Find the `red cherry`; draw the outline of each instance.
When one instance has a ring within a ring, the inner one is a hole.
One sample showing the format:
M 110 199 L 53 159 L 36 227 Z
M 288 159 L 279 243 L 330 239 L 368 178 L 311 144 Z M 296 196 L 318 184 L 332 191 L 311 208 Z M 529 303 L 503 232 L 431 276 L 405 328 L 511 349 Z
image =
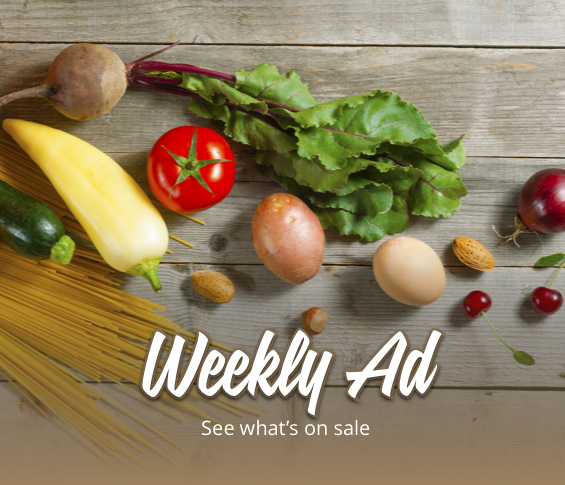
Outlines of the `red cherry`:
M 530 300 L 533 308 L 536 312 L 542 315 L 550 315 L 556 313 L 561 308 L 563 301 L 561 293 L 552 289 L 544 287 L 538 287 L 532 292 Z
M 488 294 L 481 291 L 476 290 L 468 294 L 464 299 L 462 303 L 462 310 L 466 317 L 473 319 L 477 318 L 481 313 L 489 310 L 492 304 L 492 302 Z

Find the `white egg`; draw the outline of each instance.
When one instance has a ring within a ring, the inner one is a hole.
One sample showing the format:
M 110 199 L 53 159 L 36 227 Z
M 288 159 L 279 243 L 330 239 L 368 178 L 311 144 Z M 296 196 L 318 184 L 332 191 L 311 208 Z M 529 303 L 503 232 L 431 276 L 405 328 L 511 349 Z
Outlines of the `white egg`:
M 373 262 L 374 275 L 379 285 L 386 294 L 395 300 L 406 305 L 417 306 L 427 305 L 437 300 L 443 292 L 445 287 L 446 275 L 442 262 L 435 251 L 425 243 L 415 238 L 409 237 L 397 237 L 389 240 L 381 245 L 376 251 Z

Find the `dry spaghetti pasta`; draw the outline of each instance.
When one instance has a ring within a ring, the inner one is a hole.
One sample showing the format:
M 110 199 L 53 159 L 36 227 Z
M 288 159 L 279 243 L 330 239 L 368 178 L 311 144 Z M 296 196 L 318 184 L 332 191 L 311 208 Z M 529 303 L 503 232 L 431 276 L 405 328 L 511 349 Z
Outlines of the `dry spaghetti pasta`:
M 0 373 L 45 415 L 44 406 L 56 415 L 74 430 L 84 442 L 106 460 L 110 457 L 127 464 L 126 458 L 138 464 L 143 464 L 132 450 L 139 450 L 141 445 L 161 454 L 150 442 L 126 426 L 98 405 L 96 400 L 102 399 L 123 411 L 128 412 L 122 406 L 99 393 L 86 380 L 100 381 L 106 379 L 125 386 L 122 381 L 139 382 L 147 345 L 156 330 L 180 334 L 192 341 L 196 337 L 154 311 L 165 308 L 119 290 L 120 281 L 95 251 L 77 247 L 71 264 L 65 266 L 49 261 L 33 261 L 20 256 L 0 243 L 0 369 Z M 33 197 L 50 205 L 62 219 L 68 231 L 86 239 L 86 235 L 42 172 L 5 134 L 0 133 L 0 178 Z M 246 409 L 226 399 L 211 401 L 229 412 L 242 415 L 237 409 Z M 178 405 L 201 417 L 216 421 L 191 403 L 182 400 Z M 153 432 L 159 431 L 138 420 Z
M 169 234 L 169 237 L 174 240 L 189 247 L 194 247 L 192 244 L 177 237 L 171 234 Z

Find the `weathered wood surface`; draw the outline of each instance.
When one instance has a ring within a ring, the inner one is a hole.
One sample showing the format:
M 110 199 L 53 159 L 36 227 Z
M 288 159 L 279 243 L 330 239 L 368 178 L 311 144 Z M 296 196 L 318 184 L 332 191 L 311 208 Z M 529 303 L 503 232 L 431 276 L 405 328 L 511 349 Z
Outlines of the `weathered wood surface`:
M 179 464 L 173 466 L 153 454 L 142 456 L 148 467 L 145 471 L 112 470 L 94 458 L 69 430 L 56 420 L 45 420 L 5 382 L 0 387 L 0 407 L 3 411 L 2 440 L 0 446 L 0 461 L 4 483 L 20 485 L 34 483 L 65 485 L 117 484 L 194 483 L 205 485 L 226 482 L 237 484 L 261 483 L 266 480 L 277 485 L 288 483 L 350 483 L 354 480 L 366 483 L 377 478 L 399 483 L 456 484 L 530 482 L 550 485 L 562 483 L 562 446 L 565 427 L 562 420 L 555 420 L 565 405 L 565 392 L 435 390 L 423 399 L 416 397 L 410 400 L 388 401 L 380 397 L 376 389 L 366 389 L 359 404 L 347 399 L 344 389 L 326 388 L 320 417 L 316 420 L 307 417 L 304 409 L 306 402 L 296 395 L 288 399 L 241 398 L 241 402 L 265 413 L 260 418 L 250 415 L 239 418 L 202 404 L 224 423 L 233 424 L 237 430 L 233 436 L 201 436 L 205 430 L 199 421 L 188 416 L 186 422 L 180 422 L 139 400 L 133 399 L 112 385 L 97 385 L 98 389 L 129 408 L 183 447 L 184 451 L 178 450 L 133 423 L 134 429 L 149 438 Z M 296 423 L 299 435 L 242 437 L 238 424 L 257 423 L 257 418 L 263 424 Z M 369 436 L 333 436 L 335 424 L 356 424 L 369 425 Z M 307 424 L 326 424 L 328 436 L 305 436 L 304 429 Z
M 166 315 L 187 330 L 202 330 L 212 339 L 253 354 L 264 330 L 269 327 L 278 333 L 276 346 L 283 354 L 295 330 L 302 327 L 300 314 L 313 306 L 324 308 L 330 317 L 325 332 L 312 338 L 312 346 L 320 351 L 328 349 L 336 353 L 328 384 L 346 386 L 343 376 L 344 368 L 361 369 L 388 338 L 401 328 L 407 335 L 413 348 L 422 348 L 431 330 L 436 328 L 446 333 L 435 358 L 441 368 L 435 385 L 450 387 L 537 387 L 565 388 L 565 363 L 563 357 L 563 318 L 559 314 L 546 318 L 538 316 L 529 305 L 529 294 L 535 287 L 548 285 L 555 272 L 522 268 L 499 268 L 490 274 L 482 274 L 467 268 L 449 268 L 446 289 L 440 300 L 426 307 L 409 307 L 393 301 L 377 286 L 371 266 L 324 266 L 317 277 L 300 286 L 293 286 L 281 281 L 261 265 L 181 265 L 163 267 L 160 272 L 164 290 L 155 296 L 146 281 L 140 278 L 128 278 L 124 287 L 128 291 L 168 307 Z M 537 362 L 535 366 L 525 367 L 515 363 L 511 354 L 498 340 L 482 318 L 472 321 L 465 318 L 460 309 L 461 301 L 466 294 L 475 289 L 487 291 L 494 301 L 488 316 L 496 329 L 512 347 L 532 353 Z M 218 305 L 195 292 L 189 276 L 198 269 L 214 269 L 228 276 L 235 285 L 235 296 L 230 303 Z
M 446 144 L 466 132 L 466 149 L 469 156 L 504 157 L 563 157 L 565 152 L 565 118 L 565 79 L 562 74 L 562 67 L 565 62 L 565 49 L 487 49 L 401 48 L 389 47 L 199 46 L 179 46 L 161 56 L 162 60 L 190 63 L 229 73 L 242 69 L 249 69 L 266 62 L 274 64 L 282 71 L 294 70 L 300 74 L 317 100 L 326 101 L 344 96 L 360 94 L 379 89 L 396 91 L 406 100 L 416 105 L 429 120 L 441 140 Z M 86 122 L 77 122 L 64 118 L 43 100 L 19 100 L 3 108 L 2 116 L 29 119 L 67 130 L 87 140 L 106 152 L 131 152 L 148 151 L 159 135 L 172 127 L 193 123 L 206 125 L 204 120 L 189 114 L 185 98 L 168 94 L 151 92 L 140 88 L 131 88 L 117 106 L 102 118 Z M 41 83 L 51 61 L 67 45 L 59 44 L 6 44 L 0 44 L 0 62 L 3 68 L 0 89 L 2 94 Z M 110 45 L 124 60 L 130 62 L 156 50 L 161 46 Z
M 326 331 L 312 340 L 316 349 L 332 349 L 337 355 L 316 423 L 365 422 L 372 426 L 369 439 L 307 438 L 203 438 L 199 419 L 189 418 L 183 425 L 162 416 L 147 400 L 122 401 L 183 445 L 186 451 L 170 453 L 181 465 L 172 468 L 148 453 L 149 470 L 143 473 L 109 472 L 57 419 L 45 421 L 5 382 L 0 383 L 0 408 L 3 418 L 0 457 L 3 479 L 11 484 L 47 483 L 160 483 L 166 480 L 197 483 L 322 482 L 374 482 L 376 478 L 423 483 L 505 483 L 520 480 L 546 484 L 561 483 L 565 373 L 563 312 L 548 318 L 537 317 L 526 302 L 531 289 L 549 282 L 556 269 L 535 270 L 530 267 L 541 255 L 563 250 L 562 236 L 544 237 L 544 248 L 534 235 L 521 236 L 522 248 L 499 246 L 491 225 L 510 233 L 520 186 L 534 171 L 551 166 L 563 166 L 565 150 L 565 79 L 561 70 L 565 60 L 565 7 L 561 2 L 516 0 L 462 2 L 458 0 L 398 2 L 391 0 L 338 2 L 198 1 L 73 2 L 3 0 L 0 6 L 0 95 L 41 82 L 52 59 L 68 44 L 79 41 L 105 43 L 129 62 L 179 39 L 183 44 L 161 56 L 162 60 L 192 63 L 230 73 L 266 62 L 298 72 L 319 101 L 381 89 L 394 91 L 420 108 L 445 143 L 465 132 L 468 161 L 461 174 L 470 191 L 460 211 L 447 220 L 415 219 L 406 235 L 421 238 L 437 250 L 447 268 L 448 283 L 444 297 L 430 306 L 418 309 L 394 303 L 377 287 L 370 265 L 377 243 L 364 243 L 328 232 L 324 267 L 317 278 L 297 288 L 281 282 L 259 263 L 249 238 L 252 213 L 262 197 L 281 188 L 259 176 L 253 167 L 253 149 L 233 143 L 238 162 L 237 183 L 228 201 L 201 215 L 206 227 L 165 212 L 172 233 L 196 244 L 193 250 L 172 241 L 161 272 L 166 290 L 155 296 L 142 278 L 127 278 L 124 289 L 168 306 L 165 314 L 189 329 L 201 329 L 220 342 L 252 352 L 266 327 L 278 331 L 277 346 L 281 350 L 300 324 L 299 313 L 315 304 L 329 310 L 330 323 Z M 144 168 L 148 151 L 160 133 L 181 124 L 209 125 L 188 112 L 185 99 L 131 87 L 120 103 L 105 117 L 81 124 L 64 118 L 44 100 L 20 100 L 2 109 L 1 117 L 24 118 L 67 130 L 111 154 L 147 189 Z M 396 330 L 403 329 L 414 347 L 420 347 L 433 327 L 446 332 L 436 359 L 441 365 L 436 387 L 424 398 L 386 400 L 368 386 L 359 405 L 347 400 L 342 372 L 345 365 L 359 369 Z M 482 320 L 466 321 L 458 309 L 463 296 L 474 288 L 489 291 L 495 304 L 488 314 L 500 334 L 514 347 L 530 352 L 538 361 L 533 368 L 519 366 Z M 228 305 L 215 305 L 194 292 L 189 277 L 192 271 L 208 266 L 226 273 L 236 285 L 236 297 Z M 492 274 L 463 269 L 450 250 L 452 240 L 459 235 L 473 236 L 492 250 L 499 266 Z M 289 400 L 241 400 L 264 412 L 263 423 L 308 423 L 303 400 L 294 394 Z M 225 415 L 224 422 L 254 421 L 249 415 L 242 420 Z M 115 385 L 102 384 L 114 396 Z M 296 474 L 305 467 L 301 481 Z
M 3 0 L 0 12 L 0 41 L 29 42 L 107 42 L 130 43 L 165 43 L 179 40 L 184 43 L 213 44 L 306 44 L 323 45 L 374 44 L 383 45 L 534 46 L 564 46 L 565 7 L 562 2 L 546 0 L 511 0 L 463 2 L 459 0 L 415 0 L 411 2 L 390 0 L 315 1 L 284 0 L 275 2 L 268 0 L 221 1 L 203 0 L 196 2 L 162 1 L 157 3 L 151 0 L 120 2 L 118 10 L 115 2 L 104 0 L 93 2 L 82 0 L 72 2 Z

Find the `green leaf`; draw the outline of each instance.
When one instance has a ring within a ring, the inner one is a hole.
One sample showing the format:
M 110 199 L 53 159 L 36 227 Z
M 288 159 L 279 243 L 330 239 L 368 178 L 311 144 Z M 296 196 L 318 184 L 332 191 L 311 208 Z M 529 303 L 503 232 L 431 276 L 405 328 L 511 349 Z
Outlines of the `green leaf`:
M 460 208 L 461 198 L 467 194 L 467 190 L 459 175 L 431 162 L 421 153 L 409 147 L 390 146 L 389 151 L 393 161 L 397 163 L 418 169 L 423 173 L 411 190 L 407 199 L 409 209 L 411 213 L 430 217 L 449 216 Z
M 257 151 L 255 157 L 256 164 L 266 167 L 272 167 L 278 175 L 285 177 L 296 179 L 296 171 L 290 159 L 291 155 L 296 152 L 277 153 L 273 151 Z
M 391 208 L 387 212 L 379 214 L 375 217 L 371 218 L 364 214 L 354 214 L 343 211 L 327 210 L 313 208 L 325 229 L 334 229 L 343 235 L 357 235 L 366 240 L 371 241 L 377 240 L 388 234 L 395 234 L 406 230 L 410 224 L 406 200 L 406 196 L 412 187 L 419 179 L 421 172 L 411 167 L 402 167 L 382 162 L 373 162 L 375 163 L 357 174 L 352 174 L 350 180 L 356 175 L 378 183 L 385 183 L 392 189 L 393 197 Z
M 355 107 L 366 101 L 369 95 L 360 95 L 335 100 L 324 103 L 320 103 L 300 111 L 293 111 L 281 108 L 276 108 L 272 110 L 273 113 L 284 116 L 286 118 L 277 118 L 277 122 L 285 129 L 292 126 L 305 128 L 312 127 L 318 127 L 332 124 L 337 122 L 342 115 L 344 106 Z M 292 121 L 285 119 L 290 117 Z
M 404 167 L 396 165 L 392 162 L 389 163 L 377 161 L 358 174 L 360 176 L 378 183 L 387 183 L 391 188 L 394 194 L 403 198 L 407 197 L 411 189 L 420 179 L 423 174 L 419 169 L 409 166 Z
M 551 255 L 540 258 L 535 264 L 535 266 L 540 267 L 552 266 L 553 265 L 565 260 L 565 254 L 563 253 L 557 253 L 552 255 Z
M 452 142 L 444 148 L 435 137 L 422 138 L 415 141 L 410 146 L 424 153 L 429 160 L 439 165 L 445 169 L 451 171 L 457 171 L 465 164 L 465 151 L 462 143 L 464 136 L 462 136 Z
M 513 354 L 514 359 L 519 363 L 523 365 L 530 366 L 535 364 L 535 361 L 533 357 L 527 353 L 523 351 L 514 351 Z
M 229 109 L 226 105 L 217 106 L 204 100 L 195 99 L 191 99 L 189 105 L 189 109 L 197 115 L 222 122 L 224 133 L 237 141 L 250 145 L 261 150 L 271 150 L 279 153 L 283 153 L 292 150 L 296 148 L 296 142 L 293 136 L 286 133 L 268 123 L 259 117 L 247 112 L 235 109 Z
M 302 83 L 298 74 L 294 72 L 289 72 L 280 74 L 275 66 L 266 64 L 261 64 L 249 72 L 241 71 L 236 72 L 236 82 L 234 88 L 242 93 L 254 98 L 258 98 L 302 110 L 313 106 L 317 104 L 309 92 L 307 85 Z
M 203 75 L 184 73 L 181 86 L 201 96 L 210 103 L 217 106 L 222 105 L 227 102 L 241 107 L 247 110 L 252 109 L 258 109 L 264 112 L 268 109 L 267 104 L 243 93 L 232 87 L 220 80 Z
M 272 166 L 276 171 L 280 175 L 293 178 L 301 185 L 307 186 L 319 192 L 335 191 L 345 186 L 353 172 L 357 172 L 364 169 L 373 162 L 369 160 L 359 158 L 350 161 L 344 169 L 333 171 L 327 169 L 316 159 L 307 159 L 298 155 L 294 150 L 283 154 L 279 154 L 272 152 L 258 152 L 256 155 L 256 163 L 267 166 Z
M 310 202 L 320 208 L 326 208 L 343 209 L 352 213 L 362 213 L 371 219 L 382 213 L 386 213 L 391 208 L 393 201 L 393 194 L 391 188 L 387 185 L 366 181 L 366 185 L 345 195 L 328 193 L 313 193 L 309 198 Z
M 400 99 L 396 93 L 377 91 L 367 97 L 365 102 L 354 107 L 344 106 L 342 114 L 337 122 L 327 127 L 298 129 L 297 133 L 299 150 L 299 155 L 308 158 L 317 157 L 326 168 L 333 170 L 342 169 L 349 159 L 358 157 L 362 155 L 374 155 L 381 144 L 388 141 L 392 143 L 399 142 L 410 143 L 417 139 L 435 136 L 430 124 L 414 106 Z
M 458 211 L 461 205 L 461 198 L 467 194 L 467 190 L 458 174 L 446 171 L 430 163 L 422 162 L 414 166 L 424 172 L 424 176 L 416 183 L 410 192 L 407 201 L 410 212 L 416 215 L 420 215 L 430 217 L 440 217 L 438 216 L 450 217 L 454 211 Z
M 395 234 L 404 231 L 409 227 L 410 223 L 405 201 L 401 196 L 394 196 L 392 206 L 390 210 L 373 218 L 367 217 L 367 214 L 356 214 L 343 210 L 323 209 L 315 207 L 312 208 L 321 222 L 324 229 L 335 229 L 342 235 L 356 235 L 368 241 L 374 241 L 380 239 L 388 234 Z

